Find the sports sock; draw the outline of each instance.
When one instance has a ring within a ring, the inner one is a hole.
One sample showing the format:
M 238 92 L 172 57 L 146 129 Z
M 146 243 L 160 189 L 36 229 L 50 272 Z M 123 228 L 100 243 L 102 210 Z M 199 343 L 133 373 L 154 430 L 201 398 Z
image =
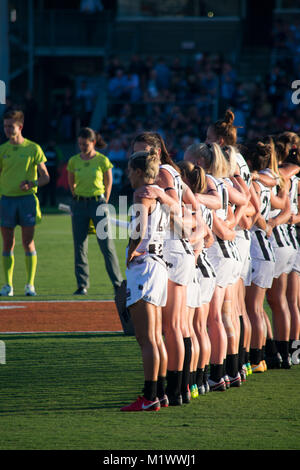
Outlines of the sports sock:
M 182 371 L 169 371 L 168 369 L 167 374 L 167 381 L 166 392 L 168 396 L 171 396 L 176 397 L 180 395 L 181 395 L 182 375 Z
M 181 388 L 182 394 L 186 392 L 188 388 L 190 376 L 190 365 L 191 361 L 192 347 L 191 339 L 192 338 L 188 337 L 183 339 L 184 343 L 185 350 L 185 354 L 183 367 L 182 376 L 182 383 Z
M 196 374 L 196 383 L 198 387 L 202 386 L 204 381 L 203 382 L 204 376 L 204 369 L 202 369 L 198 368 Z
M 166 377 L 162 376 L 158 376 L 157 385 L 157 394 L 159 398 L 161 398 L 165 395 L 166 387 Z
M 14 261 L 14 253 L 12 252 L 4 252 L 2 253 L 3 259 L 3 267 L 4 273 L 5 283 L 11 286 L 13 286 L 13 281 Z
M 276 355 L 277 351 L 276 345 L 274 339 L 270 338 L 269 337 L 266 341 L 265 352 L 267 357 L 273 356 Z
M 210 364 L 210 378 L 215 382 L 219 382 L 223 376 L 224 374 L 224 365 L 223 363 L 221 364 Z
M 226 358 L 226 370 L 227 374 L 231 377 L 236 377 L 238 373 L 238 358 L 239 358 L 238 354 L 228 354 Z
M 277 340 L 275 341 L 277 349 L 280 354 L 282 358 L 283 359 L 287 359 L 289 354 L 289 341 L 277 341 Z
M 25 259 L 27 276 L 27 280 L 26 284 L 30 284 L 30 285 L 34 286 L 34 281 L 36 272 L 37 264 L 37 255 L 36 251 L 32 251 L 34 252 L 26 252 L 25 255 Z
M 261 349 L 255 348 L 250 348 L 250 360 L 251 364 L 256 365 L 260 364 L 259 363 L 262 359 L 261 353 L 262 353 Z
M 238 352 L 239 356 L 239 369 L 240 371 L 244 363 L 244 350 L 245 352 L 244 343 L 244 323 L 242 315 L 239 316 L 240 325 L 240 329 L 239 348 Z
M 249 357 L 250 355 L 249 351 L 245 350 L 245 362 L 247 365 L 250 361 Z
M 207 365 L 205 365 L 203 376 L 203 383 L 206 383 L 208 381 L 209 371 L 209 366 L 210 368 L 209 364 Z
M 144 391 L 144 396 L 147 400 L 154 401 L 157 395 L 157 381 L 146 381 L 144 382 L 144 386 L 143 393 Z

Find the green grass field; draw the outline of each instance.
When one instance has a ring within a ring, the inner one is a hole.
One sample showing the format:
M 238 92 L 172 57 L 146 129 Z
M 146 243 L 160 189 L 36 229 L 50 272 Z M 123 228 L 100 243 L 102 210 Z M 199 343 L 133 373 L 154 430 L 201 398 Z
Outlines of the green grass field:
M 35 286 L 39 296 L 30 300 L 74 300 L 73 293 L 77 288 L 74 272 L 73 245 L 70 216 L 62 214 L 53 214 L 51 215 L 44 215 L 41 224 L 36 227 L 35 241 L 38 257 L 38 262 Z M 109 299 L 113 299 L 113 289 L 106 271 L 103 257 L 97 242 L 96 235 L 89 235 L 89 244 L 90 287 L 87 298 L 99 300 Z M 20 300 L 29 299 L 24 296 L 24 287 L 26 282 L 25 273 L 25 259 L 24 252 L 21 241 L 21 232 L 18 226 L 16 232 L 15 261 L 14 288 L 14 300 Z M 116 249 L 120 260 L 120 266 L 123 274 L 125 277 L 125 247 L 127 242 L 124 238 L 115 240 Z M 124 237 L 124 230 L 121 235 Z
M 275 370 L 249 377 L 240 389 L 231 389 L 223 393 L 212 393 L 194 400 L 188 405 L 164 409 L 156 413 L 120 413 L 119 408 L 136 398 L 143 384 L 143 375 L 140 351 L 135 339 L 121 334 L 35 334 L 6 335 L 0 333 L 0 340 L 4 341 L 6 350 L 6 363 L 0 365 L 0 450 L 7 450 L 172 450 L 194 450 L 265 449 L 275 450 L 300 449 L 300 413 L 299 404 L 300 366 L 293 366 L 291 370 Z M 39 295 L 36 299 L 63 300 L 74 299 L 71 294 L 76 287 L 73 272 L 73 249 L 69 216 L 49 215 L 44 218 L 36 233 L 36 243 L 39 257 L 36 287 Z M 112 291 L 95 238 L 90 237 L 90 252 L 91 286 L 87 299 L 99 300 L 112 298 Z M 19 234 L 16 249 L 15 300 L 26 300 L 23 296 L 25 265 Z M 125 240 L 116 242 L 123 272 Z

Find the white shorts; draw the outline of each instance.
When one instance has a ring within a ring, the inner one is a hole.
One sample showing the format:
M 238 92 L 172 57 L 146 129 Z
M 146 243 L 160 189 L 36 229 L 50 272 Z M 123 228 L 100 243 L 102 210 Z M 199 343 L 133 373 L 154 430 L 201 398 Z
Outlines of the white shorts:
M 250 233 L 249 235 L 249 239 L 248 239 L 244 236 L 237 236 L 235 240 L 238 247 L 241 258 L 241 266 L 240 277 L 243 281 L 245 286 L 249 286 L 251 283 L 251 267 L 250 248 L 251 242 Z
M 146 256 L 130 263 L 129 268 L 126 269 L 127 287 L 127 295 L 126 306 L 128 307 L 142 299 L 147 302 L 159 307 L 163 307 L 166 305 L 167 299 L 168 276 L 166 267 L 162 261 L 155 259 L 147 254 Z
M 275 266 L 275 262 L 263 260 L 255 258 L 252 258 L 252 268 L 251 283 L 252 283 L 262 288 L 268 289 L 271 288 L 273 282 Z
M 216 285 L 224 288 L 229 285 L 234 283 L 234 279 L 236 266 L 236 260 L 231 258 L 217 257 L 211 256 L 208 249 L 208 256 L 209 260 L 213 266 L 216 273 Z
M 180 252 L 172 251 L 164 251 L 163 256 L 167 266 L 168 278 L 175 283 L 186 286 L 193 281 L 194 270 L 195 266 L 195 259 L 194 255 L 189 254 Z
M 278 278 L 284 273 L 288 274 L 292 271 L 295 260 L 296 251 L 295 250 L 292 246 L 287 246 L 279 247 L 273 246 L 273 248 L 275 256 L 275 265 L 274 278 Z
M 299 247 L 295 258 L 294 259 L 294 263 L 292 269 L 293 272 L 297 272 L 300 276 L 300 249 Z
M 211 300 L 215 290 L 216 284 L 216 278 L 204 278 L 202 277 L 200 285 L 201 289 L 201 298 L 202 304 L 210 303 Z
M 186 305 L 191 308 L 195 308 L 200 307 L 202 303 L 201 298 L 201 288 L 197 274 L 198 268 L 194 267 L 194 272 L 193 281 L 188 283 L 186 291 Z

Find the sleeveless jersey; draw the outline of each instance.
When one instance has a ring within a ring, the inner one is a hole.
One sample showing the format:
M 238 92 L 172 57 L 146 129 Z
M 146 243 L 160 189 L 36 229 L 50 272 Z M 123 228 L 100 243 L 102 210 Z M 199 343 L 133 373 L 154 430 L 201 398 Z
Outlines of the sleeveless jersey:
M 265 231 L 258 227 L 259 226 L 254 225 L 250 230 L 251 234 L 251 240 L 250 253 L 252 258 L 261 259 L 267 261 L 275 261 L 274 252 L 270 241 L 267 237 Z M 263 218 L 268 221 L 271 208 L 270 197 L 270 189 L 259 182 L 256 182 L 260 188 L 260 212 Z
M 297 215 L 299 211 L 298 204 L 298 185 L 299 179 L 297 176 L 293 175 L 290 179 L 291 183 L 291 185 L 289 193 L 290 204 L 291 208 L 291 213 Z M 299 242 L 297 236 L 297 230 L 295 225 L 286 224 L 286 228 L 288 237 L 290 242 L 294 249 L 298 249 L 299 245 Z
M 148 216 L 147 227 L 145 236 L 140 245 L 137 249 L 138 252 L 143 252 L 154 255 L 162 256 L 162 250 L 166 232 L 167 227 L 169 222 L 169 218 L 165 211 L 162 208 L 161 204 L 156 200 L 156 205 L 154 209 Z M 135 214 L 133 214 L 130 223 L 131 228 L 139 223 L 138 218 Z M 156 188 L 160 187 L 155 185 Z
M 279 247 L 290 246 L 290 242 L 288 236 L 286 224 L 282 224 L 275 227 L 274 228 L 271 235 L 270 240 L 274 247 Z M 272 209 L 271 207 L 269 214 L 269 219 L 277 217 L 281 211 L 280 209 Z M 262 174 L 264 174 L 274 179 L 274 176 L 269 168 L 260 172 Z M 279 191 L 279 186 L 272 186 L 271 190 L 276 197 Z
M 188 240 L 182 239 L 171 230 L 167 228 L 165 238 L 164 247 L 168 250 L 173 250 L 181 252 L 184 252 L 188 254 L 193 254 L 193 250 Z M 183 186 L 181 176 L 176 170 L 175 168 L 168 164 L 164 164 L 160 166 L 160 169 L 164 169 L 170 173 L 173 179 L 173 187 L 176 192 L 179 202 L 180 206 L 182 206 L 183 192 Z M 179 218 L 182 218 L 182 214 L 183 213 L 179 214 Z
M 208 250 L 209 255 L 213 256 L 237 259 L 236 258 L 236 251 L 234 246 L 235 244 L 228 240 L 223 240 L 214 234 L 215 242 Z M 225 221 L 227 217 L 229 200 L 227 187 L 222 179 L 218 179 L 210 175 L 206 175 L 214 182 L 217 191 L 221 199 L 221 203 L 222 205 L 221 209 L 216 210 L 216 216 Z
M 243 156 L 238 152 L 236 154 L 237 165 L 238 164 L 240 171 L 240 173 L 242 177 L 246 183 L 249 188 L 251 185 L 251 174 L 248 165 L 245 160 Z
M 207 253 L 207 249 L 203 248 L 202 252 L 199 255 L 197 259 L 197 266 L 201 271 L 203 277 L 206 278 L 215 278 L 216 274 L 214 269 L 208 258 Z M 209 228 L 212 229 L 213 222 L 213 218 L 211 209 L 208 209 L 205 205 L 201 204 L 202 216 L 204 221 Z

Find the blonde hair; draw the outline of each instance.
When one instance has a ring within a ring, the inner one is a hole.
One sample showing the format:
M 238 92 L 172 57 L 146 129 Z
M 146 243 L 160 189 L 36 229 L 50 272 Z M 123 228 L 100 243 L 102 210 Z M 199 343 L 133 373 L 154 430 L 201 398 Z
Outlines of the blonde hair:
M 228 176 L 234 176 L 234 175 L 236 171 L 237 164 L 236 151 L 234 147 L 232 146 L 226 146 L 222 148 L 222 150 L 227 161 L 228 167 Z
M 202 143 L 198 144 L 193 144 L 187 148 L 186 152 L 190 154 L 195 161 L 199 161 L 199 158 L 203 158 L 205 162 L 204 168 L 205 172 L 210 174 L 216 178 L 220 178 L 228 176 L 228 164 L 222 151 L 221 147 L 217 143 L 209 144 Z
M 264 138 L 264 143 L 270 146 L 270 155 L 269 168 L 274 176 L 279 178 L 279 184 L 280 188 L 284 188 L 286 183 L 285 184 L 285 180 L 281 174 L 280 174 L 278 166 L 278 158 L 275 144 L 273 138 L 270 136 L 268 136 Z
M 181 174 L 187 181 L 193 193 L 202 193 L 206 191 L 206 177 L 205 172 L 203 168 L 188 161 L 182 161 L 177 164 L 181 170 Z
M 275 145 L 277 152 L 278 156 L 278 160 L 282 163 L 292 163 L 298 165 L 300 164 L 300 137 L 295 133 L 286 131 L 276 136 L 275 141 Z
M 153 148 L 149 152 L 145 151 L 141 151 L 133 153 L 129 158 L 129 166 L 133 169 L 141 169 L 144 174 L 144 178 L 146 183 L 157 178 L 159 171 L 160 161 L 158 155 Z

